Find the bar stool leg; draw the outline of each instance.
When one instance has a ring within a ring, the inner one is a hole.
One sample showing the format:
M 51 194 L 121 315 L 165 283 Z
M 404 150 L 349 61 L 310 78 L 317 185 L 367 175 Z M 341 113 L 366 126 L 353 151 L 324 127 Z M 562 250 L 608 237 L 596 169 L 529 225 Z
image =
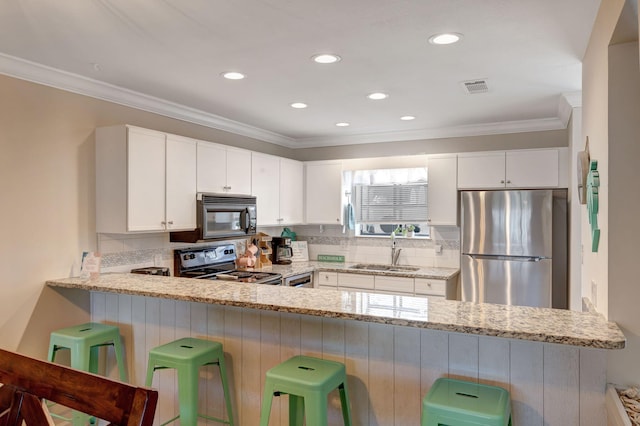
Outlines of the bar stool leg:
M 224 354 L 221 354 L 219 359 L 218 364 L 220 371 L 220 375 L 223 388 L 223 392 L 225 400 L 228 421 L 230 426 L 234 426 L 234 418 L 233 414 L 231 398 L 228 384 L 226 367 L 224 358 Z
M 327 426 L 328 417 L 327 414 L 328 409 L 327 404 L 327 396 L 321 392 L 316 394 L 308 395 L 308 400 L 305 404 L 305 414 L 308 426 Z
M 272 384 L 267 380 L 265 384 L 265 388 L 264 389 L 262 405 L 260 421 L 260 426 L 268 426 L 272 403 L 274 389 Z
M 198 408 L 198 392 L 199 366 L 188 365 L 178 367 L 178 379 L 180 414 L 180 424 L 184 426 L 197 426 Z
M 117 338 L 115 338 L 113 343 L 115 355 L 116 360 L 119 371 L 120 381 L 127 382 L 127 376 L 126 372 L 124 356 L 123 357 L 124 352 L 123 347 L 121 336 L 118 334 Z
M 300 396 L 294 395 L 289 394 L 289 426 L 303 426 L 304 422 L 305 413 L 304 398 Z
M 351 426 L 352 422 L 351 421 L 351 415 L 348 395 L 346 383 L 344 383 L 339 386 L 339 390 L 341 402 L 343 418 L 345 426 Z

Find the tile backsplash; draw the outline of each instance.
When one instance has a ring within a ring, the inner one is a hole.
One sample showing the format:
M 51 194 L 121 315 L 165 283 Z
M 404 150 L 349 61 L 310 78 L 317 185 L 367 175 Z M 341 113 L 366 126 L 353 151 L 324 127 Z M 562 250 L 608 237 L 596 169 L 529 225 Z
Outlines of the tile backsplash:
M 101 272 L 127 272 L 134 268 L 153 266 L 169 267 L 173 276 L 173 250 L 195 245 L 169 242 L 169 233 L 151 233 L 149 234 L 98 234 L 98 251 L 102 254 Z M 303 225 L 290 228 L 296 232 L 298 240 L 307 241 L 309 249 L 309 259 L 316 260 L 318 254 L 344 255 L 347 262 L 389 263 L 391 254 L 391 240 L 387 238 L 355 237 L 353 231 L 345 230 L 342 226 L 328 225 Z M 402 250 L 397 263 L 404 265 L 411 265 L 427 267 L 446 267 L 459 268 L 460 252 L 459 227 L 433 227 L 431 239 L 407 238 L 396 238 L 396 247 Z M 282 232 L 282 227 L 260 228 L 259 231 L 276 236 Z M 228 241 L 235 243 L 238 251 L 243 252 L 246 239 Z M 217 243 L 206 243 L 211 246 Z

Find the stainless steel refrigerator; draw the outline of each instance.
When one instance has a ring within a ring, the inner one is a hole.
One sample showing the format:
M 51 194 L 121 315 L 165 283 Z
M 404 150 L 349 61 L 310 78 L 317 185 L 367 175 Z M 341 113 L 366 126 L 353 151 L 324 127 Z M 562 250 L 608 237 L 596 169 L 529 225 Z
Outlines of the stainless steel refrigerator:
M 461 197 L 461 300 L 466 301 L 528 306 L 567 308 L 567 280 L 566 276 L 567 244 L 567 213 L 566 190 L 501 190 L 497 191 L 462 191 Z

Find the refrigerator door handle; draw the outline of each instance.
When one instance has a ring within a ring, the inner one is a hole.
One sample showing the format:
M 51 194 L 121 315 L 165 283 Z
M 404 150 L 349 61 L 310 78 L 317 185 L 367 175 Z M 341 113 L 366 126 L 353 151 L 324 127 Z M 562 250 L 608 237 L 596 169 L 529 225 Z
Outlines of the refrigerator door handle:
M 496 260 L 509 261 L 532 262 L 538 262 L 545 259 L 549 259 L 549 258 L 538 256 L 514 256 L 492 255 L 470 254 L 464 254 L 474 259 Z

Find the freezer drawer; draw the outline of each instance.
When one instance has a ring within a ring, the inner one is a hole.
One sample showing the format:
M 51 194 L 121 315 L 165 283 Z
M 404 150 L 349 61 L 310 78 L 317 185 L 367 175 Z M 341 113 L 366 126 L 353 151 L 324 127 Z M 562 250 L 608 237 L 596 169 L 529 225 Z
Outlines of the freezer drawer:
M 542 259 L 523 257 L 499 257 L 465 255 L 461 257 L 461 301 L 540 307 L 551 307 L 551 301 L 552 263 L 551 259 Z

